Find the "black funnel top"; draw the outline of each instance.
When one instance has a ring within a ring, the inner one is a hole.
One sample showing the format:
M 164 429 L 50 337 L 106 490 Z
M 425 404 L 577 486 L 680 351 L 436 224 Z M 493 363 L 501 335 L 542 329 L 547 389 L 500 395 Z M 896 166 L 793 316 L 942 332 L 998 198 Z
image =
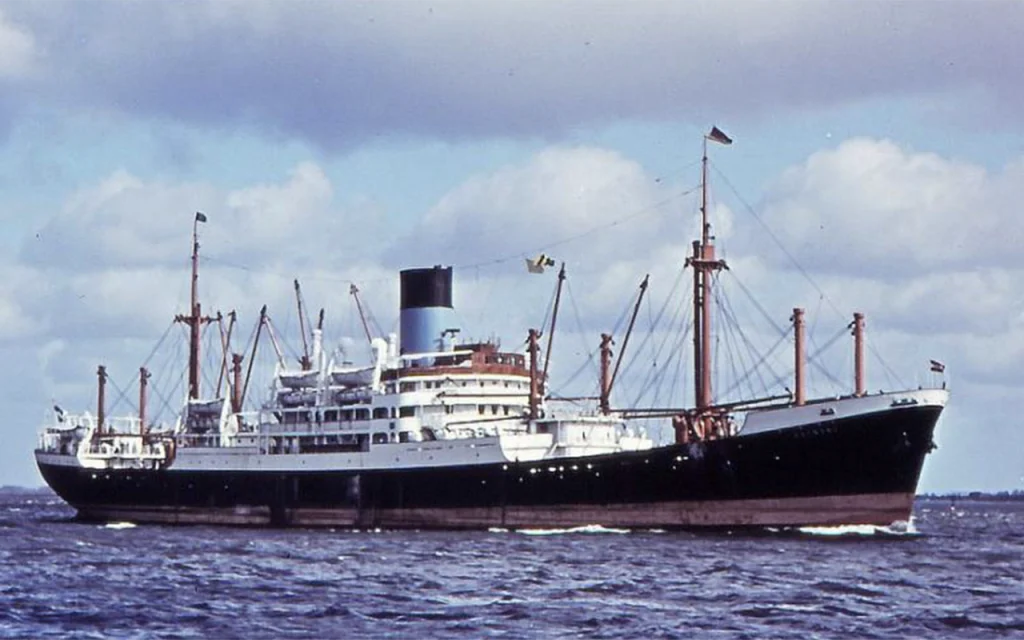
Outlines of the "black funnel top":
M 400 272 L 400 309 L 440 307 L 452 308 L 452 267 L 442 267 L 438 265 L 431 268 L 409 269 Z

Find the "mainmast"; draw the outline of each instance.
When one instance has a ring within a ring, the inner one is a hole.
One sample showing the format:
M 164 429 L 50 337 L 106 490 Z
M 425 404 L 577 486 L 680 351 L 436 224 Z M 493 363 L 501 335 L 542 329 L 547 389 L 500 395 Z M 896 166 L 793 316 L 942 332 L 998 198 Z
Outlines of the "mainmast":
M 694 378 L 696 411 L 700 414 L 707 411 L 712 405 L 711 380 L 711 285 L 715 273 L 728 267 L 724 260 L 716 260 L 715 255 L 714 238 L 710 233 L 710 224 L 708 220 L 707 173 L 708 164 L 707 145 L 708 140 L 728 145 L 733 141 L 715 126 L 710 133 L 705 135 L 703 141 L 701 188 L 701 239 L 693 242 L 693 253 L 686 261 L 687 266 L 692 266 L 694 275 Z
M 192 269 L 190 305 L 190 315 L 177 315 L 175 320 L 189 325 L 190 333 L 189 366 L 189 399 L 199 399 L 200 371 L 200 333 L 201 325 L 205 322 L 211 322 L 215 318 L 204 318 L 201 314 L 201 307 L 198 298 L 198 272 L 199 260 L 198 223 L 207 221 L 206 215 L 196 211 L 193 229 L 193 247 L 191 261 Z

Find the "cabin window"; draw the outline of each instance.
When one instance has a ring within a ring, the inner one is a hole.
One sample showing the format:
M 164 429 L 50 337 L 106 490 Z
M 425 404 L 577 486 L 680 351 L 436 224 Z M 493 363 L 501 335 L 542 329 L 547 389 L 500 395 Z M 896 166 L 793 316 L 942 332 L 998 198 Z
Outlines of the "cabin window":
M 444 405 L 444 411 L 447 415 L 452 413 L 453 409 L 452 405 Z
M 384 407 L 378 407 L 373 409 L 373 419 L 388 419 L 388 408 Z
M 355 409 L 355 420 L 360 421 L 369 419 L 369 409 Z
M 403 443 L 407 443 L 411 441 L 411 432 L 405 431 L 400 431 L 399 434 L 399 442 Z
M 411 392 L 416 390 L 416 382 L 401 382 L 399 388 L 400 392 Z
M 492 416 L 493 415 L 497 415 L 498 413 L 498 405 L 494 404 L 496 405 L 491 405 Z
M 503 407 L 504 411 L 504 415 L 508 416 L 510 412 L 510 409 L 507 405 Z
M 395 407 L 391 407 L 390 410 L 390 418 L 393 419 L 396 417 L 396 411 Z
M 416 411 L 417 407 L 413 406 L 404 406 L 399 408 L 399 417 L 403 418 L 412 417 L 416 416 Z
M 388 442 L 388 438 L 386 433 L 372 433 L 372 444 L 383 444 Z
M 479 405 L 478 407 L 478 411 L 480 415 L 483 415 L 485 412 L 485 406 L 483 405 Z
M 324 421 L 329 422 L 338 422 L 338 410 L 328 410 L 324 412 Z
M 349 409 L 341 410 L 341 419 L 348 422 L 352 421 L 353 417 L 353 411 Z

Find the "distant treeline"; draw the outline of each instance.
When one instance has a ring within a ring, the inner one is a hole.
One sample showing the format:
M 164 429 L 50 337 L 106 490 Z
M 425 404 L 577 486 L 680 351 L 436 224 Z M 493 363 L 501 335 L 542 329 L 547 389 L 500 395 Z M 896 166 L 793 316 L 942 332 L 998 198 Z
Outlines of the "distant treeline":
M 918 497 L 925 499 L 931 499 L 954 500 L 960 499 L 992 501 L 1024 501 L 1024 490 L 1015 490 L 1011 491 L 1002 491 L 993 493 L 976 491 L 970 492 L 959 492 L 938 494 L 934 493 L 930 493 L 920 494 Z

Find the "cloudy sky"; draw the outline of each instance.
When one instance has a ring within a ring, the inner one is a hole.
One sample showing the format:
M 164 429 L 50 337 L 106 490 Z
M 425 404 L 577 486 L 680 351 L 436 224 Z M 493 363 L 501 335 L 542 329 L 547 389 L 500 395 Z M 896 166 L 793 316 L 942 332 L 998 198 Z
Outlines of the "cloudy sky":
M 0 2 L 0 400 L 6 417 L 0 436 L 0 484 L 40 485 L 31 452 L 48 406 L 95 410 L 95 366 L 109 366 L 120 413 L 134 411 L 137 369 L 171 328 L 150 365 L 166 406 L 181 398 L 180 329 L 169 320 L 187 307 L 190 233 L 194 211 L 204 211 L 202 292 L 205 310 L 239 311 L 238 350 L 265 302 L 284 339 L 296 342 L 292 279 L 300 278 L 308 307 L 326 309 L 331 344 L 362 345 L 347 286 L 356 282 L 384 332 L 395 328 L 398 268 L 454 264 L 457 306 L 466 337 L 498 337 L 512 349 L 544 319 L 555 278 L 526 275 L 522 259 L 544 251 L 566 262 L 571 282 L 551 370 L 567 389 L 592 387 L 591 355 L 599 333 L 618 327 L 643 275 L 651 273 L 650 293 L 618 404 L 641 400 L 639 389 L 689 389 L 690 381 L 668 354 L 685 322 L 686 291 L 672 293 L 694 231 L 702 133 L 717 124 L 736 144 L 711 148 L 711 207 L 719 249 L 732 266 L 721 285 L 746 333 L 728 333 L 731 315 L 719 316 L 719 392 L 765 352 L 771 369 L 752 392 L 788 374 L 786 344 L 772 352 L 794 306 L 806 307 L 813 346 L 831 375 L 812 369 L 811 391 L 840 394 L 851 386 L 851 340 L 841 331 L 856 309 L 868 314 L 870 390 L 928 383 L 928 359 L 943 360 L 953 394 L 922 482 L 923 491 L 1024 489 L 1024 423 L 1017 408 L 1024 383 L 1024 264 L 1024 88 L 1017 71 L 1024 4 L 1017 2 L 316 2 Z

